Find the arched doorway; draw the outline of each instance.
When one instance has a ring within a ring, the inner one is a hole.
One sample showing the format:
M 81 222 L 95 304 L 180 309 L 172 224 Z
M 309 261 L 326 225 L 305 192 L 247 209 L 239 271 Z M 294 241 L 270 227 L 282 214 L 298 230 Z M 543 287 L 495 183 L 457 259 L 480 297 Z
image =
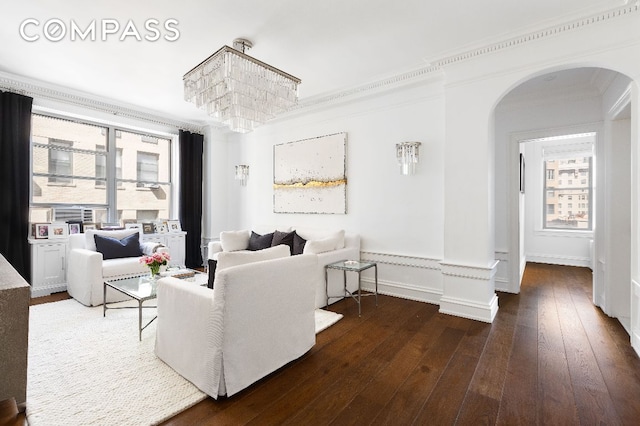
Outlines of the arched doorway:
M 496 283 L 498 289 L 517 293 L 526 260 L 539 262 L 591 267 L 594 272 L 594 303 L 602 308 L 604 312 L 619 319 L 628 331 L 630 326 L 631 216 L 631 164 L 630 79 L 617 72 L 600 68 L 575 68 L 538 75 L 522 83 L 507 93 L 495 107 L 496 163 L 496 246 L 497 256 L 503 255 L 509 267 L 501 287 Z M 527 148 L 527 141 L 542 144 L 549 138 L 594 132 L 592 198 L 586 202 L 582 199 L 572 200 L 566 191 L 562 208 L 565 218 L 585 211 L 584 203 L 592 221 L 592 230 L 551 229 L 545 225 L 545 214 L 558 208 L 558 204 L 546 203 L 545 182 L 543 177 L 544 157 Z M 523 192 L 514 185 L 505 185 L 507 181 L 521 180 L 521 158 L 525 158 L 525 188 Z

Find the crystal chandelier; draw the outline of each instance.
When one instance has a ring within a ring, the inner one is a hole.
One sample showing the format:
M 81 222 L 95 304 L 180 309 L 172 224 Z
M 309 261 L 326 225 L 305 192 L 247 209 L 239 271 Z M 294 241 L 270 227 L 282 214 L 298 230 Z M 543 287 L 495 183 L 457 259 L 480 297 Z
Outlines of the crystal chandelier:
M 208 114 L 227 125 L 232 131 L 246 133 L 294 106 L 297 101 L 297 88 L 301 81 L 297 78 L 245 54 L 245 49 L 252 47 L 252 43 L 244 39 L 235 39 L 232 47 L 224 46 L 208 58 L 184 75 L 184 99 L 195 104 L 199 108 L 206 110 Z
M 400 171 L 402 175 L 411 175 L 415 174 L 417 164 L 419 160 L 419 150 L 420 142 L 405 142 L 396 144 L 396 154 L 398 162 L 400 166 Z

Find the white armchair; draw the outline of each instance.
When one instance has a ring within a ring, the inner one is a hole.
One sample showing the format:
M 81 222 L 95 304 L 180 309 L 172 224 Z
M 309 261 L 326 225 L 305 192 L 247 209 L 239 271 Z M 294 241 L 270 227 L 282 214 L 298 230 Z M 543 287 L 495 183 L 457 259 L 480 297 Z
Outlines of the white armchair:
M 318 262 L 316 255 L 299 255 L 229 267 L 217 272 L 214 289 L 192 285 L 170 276 L 158 281 L 157 299 L 158 313 L 155 351 L 158 357 L 201 390 L 214 398 L 223 395 L 231 396 L 307 352 L 315 343 L 314 301 Z
M 128 229 L 115 231 L 88 230 L 83 234 L 74 234 L 69 236 L 69 251 L 67 265 L 67 290 L 69 295 L 81 303 L 88 306 L 95 306 L 103 304 L 103 284 L 106 279 L 135 275 L 148 272 L 148 268 L 139 262 L 139 256 L 110 259 L 104 260 L 101 252 L 97 251 L 94 235 L 108 236 L 118 239 L 127 237 L 135 233 L 139 233 L 139 229 Z M 151 254 L 154 250 L 167 251 L 166 247 L 159 247 L 158 243 L 140 242 L 140 249 L 143 254 Z M 111 289 L 107 290 L 107 302 L 126 300 L 126 296 Z

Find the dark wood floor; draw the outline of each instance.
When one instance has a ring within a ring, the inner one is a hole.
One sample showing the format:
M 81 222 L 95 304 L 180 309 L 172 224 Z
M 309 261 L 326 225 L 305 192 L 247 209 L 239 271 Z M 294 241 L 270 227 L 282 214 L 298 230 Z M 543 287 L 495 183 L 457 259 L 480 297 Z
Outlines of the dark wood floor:
M 566 425 L 622 424 L 635 425 L 640 424 L 640 361 L 630 346 L 628 336 L 617 320 L 609 318 L 591 304 L 591 273 L 590 269 L 528 263 L 520 295 L 499 293 L 500 310 L 492 325 L 440 314 L 436 306 L 381 295 L 377 309 L 372 298 L 365 298 L 362 317 L 358 318 L 356 305 L 349 300 L 333 304 L 330 309 L 344 314 L 345 318 L 318 335 L 316 346 L 304 356 L 231 398 L 207 399 L 167 421 L 164 425 L 280 425 L 366 424 L 423 425 L 529 424 Z

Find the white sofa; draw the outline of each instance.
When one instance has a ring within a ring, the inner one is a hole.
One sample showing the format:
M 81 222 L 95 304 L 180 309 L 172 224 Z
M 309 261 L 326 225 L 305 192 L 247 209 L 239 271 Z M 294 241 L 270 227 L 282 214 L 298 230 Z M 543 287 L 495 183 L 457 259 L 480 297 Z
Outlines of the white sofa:
M 214 289 L 188 284 L 169 276 L 158 281 L 157 300 L 158 312 L 155 353 L 162 360 L 201 390 L 214 398 L 223 395 L 231 396 L 265 376 L 306 353 L 315 343 L 314 297 L 317 284 L 318 255 L 289 256 L 288 247 L 284 247 L 286 257 L 221 268 L 217 273 Z
M 139 229 L 128 229 L 115 231 L 99 230 L 88 230 L 82 234 L 74 234 L 69 236 L 69 251 L 67 265 L 67 290 L 70 296 L 86 306 L 95 306 L 103 304 L 103 284 L 105 280 L 145 273 L 149 271 L 147 266 L 139 262 L 140 256 L 110 259 L 103 260 L 103 254 L 97 251 L 94 235 L 108 236 L 113 238 L 120 239 L 127 237 L 135 233 L 140 233 Z M 151 254 L 154 250 L 167 251 L 166 247 L 159 247 L 159 243 L 149 242 L 140 242 L 140 249 L 143 254 Z M 108 288 L 107 295 L 107 303 L 129 299 L 125 295 Z
M 307 241 L 303 254 L 318 254 L 318 266 L 315 272 L 316 276 L 315 307 L 320 308 L 327 306 L 327 290 L 325 286 L 325 266 L 329 264 L 343 260 L 360 260 L 360 236 L 352 234 L 345 234 L 344 230 L 330 231 L 299 227 L 283 228 L 279 226 L 278 230 L 282 232 L 290 232 L 295 230 L 298 235 Z M 209 267 L 214 269 L 219 253 L 227 251 L 240 251 L 247 250 L 252 231 L 246 230 L 226 231 L 220 233 L 220 240 L 208 242 L 207 258 L 215 262 L 209 262 Z M 344 276 L 343 272 L 336 270 L 328 270 L 328 292 L 330 296 L 338 296 L 344 294 L 343 289 Z M 347 280 L 347 286 L 350 291 L 355 291 L 358 287 L 358 274 L 346 274 Z M 273 228 L 262 226 L 259 233 L 263 234 L 274 232 Z M 341 297 L 333 297 L 329 300 L 329 304 L 339 301 Z

